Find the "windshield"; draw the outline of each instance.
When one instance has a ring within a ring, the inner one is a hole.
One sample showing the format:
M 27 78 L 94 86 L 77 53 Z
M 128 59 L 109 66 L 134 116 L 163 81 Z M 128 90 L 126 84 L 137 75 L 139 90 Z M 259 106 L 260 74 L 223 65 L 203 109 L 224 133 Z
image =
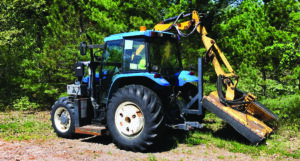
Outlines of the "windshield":
M 181 70 L 181 63 L 179 57 L 179 53 L 177 44 L 178 44 L 176 40 L 169 39 L 153 38 L 154 39 L 150 39 L 149 45 L 150 59 L 152 70 L 161 74 L 164 76 L 169 75 L 173 75 Z

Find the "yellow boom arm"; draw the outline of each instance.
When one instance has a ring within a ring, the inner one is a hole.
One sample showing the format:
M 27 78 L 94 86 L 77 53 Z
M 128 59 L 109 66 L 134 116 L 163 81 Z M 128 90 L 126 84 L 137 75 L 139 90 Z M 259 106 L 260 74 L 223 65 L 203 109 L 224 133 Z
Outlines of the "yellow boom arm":
M 183 15 L 183 13 L 176 17 L 170 18 L 161 22 L 155 26 L 153 30 L 162 31 L 167 31 L 175 28 L 180 36 L 186 37 L 196 31 L 200 34 L 205 47 L 207 51 L 206 56 L 210 57 L 216 73 L 218 77 L 217 86 L 217 91 L 211 92 L 209 96 L 204 96 L 202 100 L 203 105 L 212 112 L 234 127 L 235 129 L 253 143 L 257 144 L 259 142 L 268 136 L 273 130 L 261 121 L 264 120 L 277 120 L 278 117 L 268 109 L 257 101 L 255 96 L 251 93 L 245 94 L 241 91 L 236 88 L 238 83 L 238 76 L 234 72 L 231 66 L 226 58 L 217 45 L 214 40 L 206 36 L 207 32 L 204 26 L 201 25 L 200 17 L 197 11 L 194 11 L 190 14 Z M 191 20 L 179 23 L 176 22 L 181 18 L 191 16 L 193 16 Z M 225 66 L 227 70 L 225 72 L 219 62 L 217 56 L 221 59 Z M 186 30 L 193 27 L 191 33 L 187 34 L 182 33 L 181 30 Z M 225 84 L 226 92 L 226 96 L 224 98 L 222 88 Z M 171 24 L 167 24 L 172 21 L 176 21 Z M 236 80 L 233 83 L 232 79 Z
M 193 11 L 192 14 L 192 20 L 178 23 L 169 24 L 165 24 L 164 25 L 165 21 L 161 22 L 154 27 L 153 30 L 160 31 L 166 31 L 171 30 L 173 26 L 177 31 L 190 29 L 190 27 L 194 26 L 197 31 L 201 36 L 203 42 L 206 49 L 206 50 L 210 52 L 208 53 L 209 57 L 212 57 L 212 62 L 217 76 L 221 75 L 229 79 L 230 78 L 235 78 L 235 84 L 227 83 L 226 99 L 231 100 L 235 99 L 234 98 L 234 90 L 237 85 L 238 81 L 238 77 L 234 72 L 231 66 L 226 58 L 217 45 L 214 40 L 206 36 L 207 32 L 204 26 L 202 26 L 200 22 L 200 18 L 197 11 Z M 218 54 L 225 65 L 229 73 L 226 73 L 221 66 L 216 56 L 216 54 Z M 181 17 L 180 16 L 174 18 L 172 18 L 177 20 Z M 214 48 L 217 53 L 216 53 L 212 50 L 209 49 Z M 223 82 L 227 82 L 229 81 L 225 81 Z
M 176 17 L 170 18 L 161 22 L 154 27 L 153 30 L 160 31 L 167 31 L 175 28 L 180 36 L 186 37 L 193 33 L 196 29 L 199 34 L 200 34 L 208 55 L 212 59 L 212 63 L 214 67 L 216 73 L 218 77 L 218 91 L 212 92 L 211 95 L 218 97 L 227 104 L 231 104 L 231 107 L 238 107 L 243 106 L 248 113 L 258 116 L 262 119 L 267 120 L 277 120 L 277 116 L 260 104 L 256 103 L 256 96 L 250 93 L 245 96 L 242 92 L 243 97 L 235 95 L 241 95 L 241 91 L 237 91 L 238 77 L 234 72 L 231 66 L 226 58 L 219 48 L 214 40 L 206 36 L 207 32 L 204 26 L 201 25 L 200 17 L 197 11 L 193 11 L 193 12 L 189 14 L 183 15 L 183 13 Z M 224 71 L 217 58 L 217 54 L 224 63 L 228 73 Z M 188 21 L 177 23 L 177 21 L 181 18 L 192 16 L 192 19 Z M 192 28 L 190 27 L 194 27 L 191 33 L 187 34 L 182 33 L 181 30 L 186 30 Z M 226 97 L 224 99 L 222 92 L 222 83 L 224 84 L 226 89 L 226 94 L 225 92 Z M 172 21 L 174 23 L 167 24 Z M 234 79 L 234 82 L 231 80 Z M 241 98 L 236 98 L 236 97 L 240 97 Z

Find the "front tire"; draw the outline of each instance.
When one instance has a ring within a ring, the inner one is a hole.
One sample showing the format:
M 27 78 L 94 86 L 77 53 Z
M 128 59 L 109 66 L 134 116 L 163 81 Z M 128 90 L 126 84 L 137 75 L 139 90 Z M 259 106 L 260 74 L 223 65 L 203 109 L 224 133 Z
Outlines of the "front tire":
M 66 97 L 62 97 L 64 98 L 61 98 L 53 105 L 51 113 L 51 118 L 52 126 L 54 129 L 54 130 L 58 136 L 66 138 L 71 138 L 75 133 L 74 115 L 73 115 L 72 111 L 73 103 Z
M 161 112 L 162 105 L 161 101 L 155 93 L 151 90 L 143 86 L 139 85 L 130 85 L 122 88 L 117 91 L 113 96 L 110 101 L 108 106 L 107 117 L 107 126 L 109 130 L 115 144 L 121 149 L 129 150 L 134 151 L 144 151 L 148 149 L 154 144 L 160 134 L 163 120 L 163 116 Z

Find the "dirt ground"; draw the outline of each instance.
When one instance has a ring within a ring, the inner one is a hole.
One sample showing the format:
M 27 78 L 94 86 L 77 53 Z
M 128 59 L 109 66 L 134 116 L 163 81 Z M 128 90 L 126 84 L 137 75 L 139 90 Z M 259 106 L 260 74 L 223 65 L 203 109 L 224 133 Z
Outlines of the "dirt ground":
M 47 132 L 46 138 L 18 141 L 14 139 L 5 140 L 0 137 L 0 161 L 22 161 L 31 160 L 46 161 L 75 160 L 118 160 L 139 160 L 146 161 L 165 160 L 172 161 L 183 160 L 187 161 L 191 160 L 195 160 L 199 161 L 204 160 L 237 160 L 241 161 L 254 160 L 281 160 L 275 155 L 268 155 L 268 157 L 262 156 L 254 156 L 247 154 L 230 152 L 225 149 L 216 147 L 215 145 L 209 144 L 190 145 L 184 144 L 180 144 L 180 138 L 172 141 L 171 137 L 167 138 L 160 142 L 157 149 L 152 152 L 146 153 L 133 152 L 121 150 L 116 147 L 109 136 L 94 136 L 80 135 L 73 139 L 66 139 L 57 137 L 52 130 L 48 129 L 48 130 L 34 132 L 43 135 Z M 39 112 L 32 114 L 36 117 L 32 119 L 42 120 L 42 122 L 49 122 L 49 112 Z M 13 111 L 9 116 L 13 120 L 17 120 L 16 117 L 24 117 L 24 114 L 20 114 Z M 1 120 L 8 117 L 8 115 L 2 115 Z M 291 158 L 284 158 L 290 160 L 295 160 Z M 180 133 L 176 130 L 176 134 Z M 174 132 L 166 132 L 170 134 Z M 231 136 L 233 134 L 229 132 Z M 222 133 L 227 133 L 223 131 Z
M 202 145 L 188 146 L 180 143 L 177 148 L 172 149 L 168 151 L 148 153 L 137 153 L 120 150 L 114 145 L 109 137 L 103 136 L 99 137 L 85 137 L 74 139 L 69 139 L 55 138 L 50 140 L 46 140 L 38 141 L 40 140 L 22 141 L 9 141 L 0 140 L 0 160 L 12 160 L 16 161 L 29 160 L 42 160 L 47 161 L 56 160 L 131 160 L 168 160 L 172 161 L 177 160 L 250 160 L 274 160 L 276 156 L 268 157 L 270 158 L 262 157 L 253 157 L 250 155 L 239 153 L 232 153 L 222 149 L 212 146 Z

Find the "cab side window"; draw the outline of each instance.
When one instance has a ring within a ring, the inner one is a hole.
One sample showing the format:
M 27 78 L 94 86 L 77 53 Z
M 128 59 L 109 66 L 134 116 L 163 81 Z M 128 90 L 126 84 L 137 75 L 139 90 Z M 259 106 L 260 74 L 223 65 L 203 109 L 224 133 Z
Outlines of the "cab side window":
M 121 63 L 122 61 L 122 55 L 123 49 L 122 40 L 118 40 L 114 41 L 111 41 L 107 42 L 106 47 L 104 54 L 103 64 L 104 62 L 104 64 L 111 63 Z
M 103 65 L 102 72 L 103 78 L 102 76 L 103 81 L 102 82 L 104 86 L 107 85 L 109 86 L 113 77 L 114 76 L 119 73 L 120 73 L 120 70 L 122 62 L 122 57 L 123 49 L 122 40 L 117 40 L 115 41 L 108 41 L 106 44 L 106 46 L 103 57 Z
M 126 71 L 145 71 L 146 69 L 146 48 L 145 39 L 129 39 L 125 40 L 124 50 L 123 65 L 123 69 Z

